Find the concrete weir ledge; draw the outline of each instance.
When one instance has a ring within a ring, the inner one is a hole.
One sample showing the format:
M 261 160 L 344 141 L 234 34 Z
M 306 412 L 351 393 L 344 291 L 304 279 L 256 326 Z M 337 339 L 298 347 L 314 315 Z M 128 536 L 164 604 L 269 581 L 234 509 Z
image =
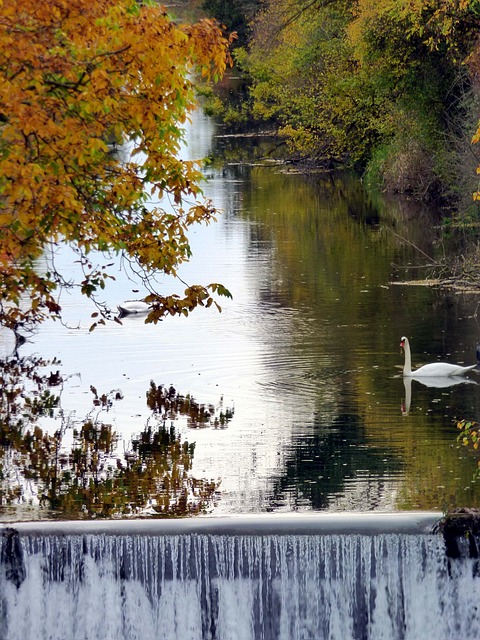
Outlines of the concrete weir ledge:
M 327 535 L 338 534 L 342 535 L 355 534 L 359 535 L 400 534 L 430 534 L 443 516 L 438 512 L 401 512 L 387 513 L 357 512 L 343 512 L 339 513 L 322 513 L 302 514 L 298 513 L 218 516 L 203 516 L 180 519 L 148 519 L 53 521 L 5 522 L 0 523 L 0 534 L 14 530 L 23 535 L 143 535 L 151 536 L 172 535 L 229 535 L 233 536 L 260 535 Z

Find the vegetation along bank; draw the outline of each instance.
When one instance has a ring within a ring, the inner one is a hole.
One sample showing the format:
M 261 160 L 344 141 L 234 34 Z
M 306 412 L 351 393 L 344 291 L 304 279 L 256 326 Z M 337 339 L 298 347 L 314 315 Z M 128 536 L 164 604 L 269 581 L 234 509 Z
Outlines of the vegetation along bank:
M 480 3 L 476 0 L 257 0 L 203 0 L 203 9 L 223 23 L 228 31 L 236 30 L 238 34 L 234 54 L 237 67 L 244 84 L 240 100 L 224 102 L 212 97 L 209 108 L 231 128 L 269 125 L 285 140 L 290 158 L 309 167 L 353 167 L 360 171 L 367 185 L 452 207 L 471 222 L 480 216 L 480 190 L 479 183 L 480 147 L 475 146 L 480 137 Z

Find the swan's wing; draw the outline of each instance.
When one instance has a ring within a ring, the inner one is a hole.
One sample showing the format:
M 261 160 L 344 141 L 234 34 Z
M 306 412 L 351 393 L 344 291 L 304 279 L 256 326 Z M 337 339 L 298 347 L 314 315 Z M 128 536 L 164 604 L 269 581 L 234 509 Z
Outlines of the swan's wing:
M 476 368 L 476 365 L 466 366 L 467 367 L 446 363 L 437 362 L 425 365 L 412 372 L 412 377 L 416 378 L 431 377 L 444 377 L 461 376 L 470 370 Z

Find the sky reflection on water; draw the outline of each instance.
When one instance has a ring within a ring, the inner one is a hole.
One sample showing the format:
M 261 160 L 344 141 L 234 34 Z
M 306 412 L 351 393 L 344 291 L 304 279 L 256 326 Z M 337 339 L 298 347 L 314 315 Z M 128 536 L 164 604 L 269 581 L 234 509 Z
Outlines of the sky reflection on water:
M 428 254 L 438 250 L 425 230 L 432 226 L 427 213 L 399 200 L 387 203 L 368 199 L 358 181 L 347 176 L 307 178 L 265 167 L 230 166 L 207 170 L 205 193 L 223 213 L 218 223 L 198 229 L 191 235 L 193 258 L 180 274 L 188 282 L 222 282 L 233 294 L 233 300 L 222 300 L 223 313 L 199 309 L 188 318 L 168 318 L 156 326 L 144 325 L 142 318 L 130 317 L 89 333 L 91 307 L 77 294 L 68 294 L 62 299 L 70 328 L 47 322 L 20 353 L 61 359 L 61 371 L 66 377 L 60 404 L 75 422 L 89 413 L 91 400 L 90 384 L 101 393 L 119 389 L 123 398 L 108 409 L 108 420 L 119 434 L 119 456 L 123 456 L 152 416 L 145 397 L 151 381 L 177 389 L 220 411 L 231 407 L 234 416 L 223 428 L 192 428 L 184 416 L 174 422 L 179 438 L 195 443 L 191 472 L 194 477 L 219 483 L 219 493 L 210 511 L 217 514 L 271 511 L 436 509 L 478 503 L 479 489 L 471 482 L 476 460 L 456 445 L 455 418 L 474 418 L 479 415 L 478 388 L 474 383 L 441 388 L 411 381 L 409 404 L 401 373 L 403 358 L 398 347 L 400 335 L 411 337 L 414 365 L 441 359 L 467 364 L 474 362 L 478 331 L 475 299 L 423 287 L 391 285 L 392 280 L 425 276 L 416 266 L 421 259 L 415 249 L 398 238 L 406 237 Z M 189 157 L 208 156 L 213 134 L 212 123 L 199 113 L 189 135 Z M 136 296 L 137 285 L 119 274 L 105 293 L 111 306 Z M 58 257 L 59 263 L 73 270 L 72 256 L 65 249 Z M 45 427 L 55 430 L 55 421 L 45 420 Z

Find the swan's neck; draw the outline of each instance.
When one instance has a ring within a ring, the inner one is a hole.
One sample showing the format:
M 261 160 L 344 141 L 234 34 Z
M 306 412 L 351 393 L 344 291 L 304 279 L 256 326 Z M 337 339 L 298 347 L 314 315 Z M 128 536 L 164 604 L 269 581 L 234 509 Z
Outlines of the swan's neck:
M 408 341 L 406 341 L 404 345 L 405 361 L 403 372 L 404 376 L 411 376 L 412 373 L 411 368 L 411 356 L 410 347 Z

